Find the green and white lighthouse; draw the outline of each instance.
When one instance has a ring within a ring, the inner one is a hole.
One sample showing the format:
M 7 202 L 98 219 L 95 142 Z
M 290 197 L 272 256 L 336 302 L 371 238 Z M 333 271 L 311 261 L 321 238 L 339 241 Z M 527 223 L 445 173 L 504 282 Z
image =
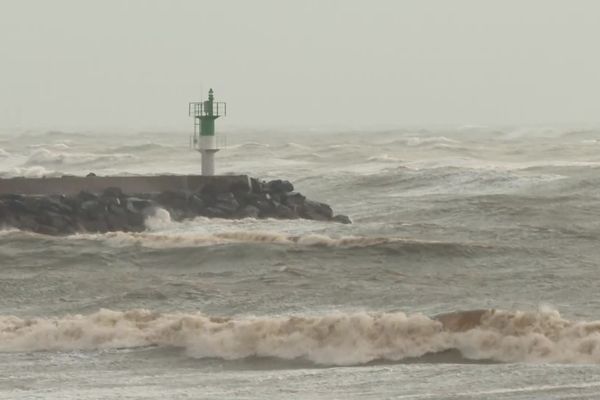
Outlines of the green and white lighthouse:
M 194 117 L 194 135 L 192 139 L 192 144 L 193 148 L 201 153 L 202 175 L 215 175 L 215 153 L 219 150 L 215 134 L 215 120 L 221 116 L 226 116 L 226 103 L 222 102 L 215 102 L 213 89 L 211 88 L 208 94 L 208 100 L 201 102 L 195 102 L 189 103 L 189 115 Z

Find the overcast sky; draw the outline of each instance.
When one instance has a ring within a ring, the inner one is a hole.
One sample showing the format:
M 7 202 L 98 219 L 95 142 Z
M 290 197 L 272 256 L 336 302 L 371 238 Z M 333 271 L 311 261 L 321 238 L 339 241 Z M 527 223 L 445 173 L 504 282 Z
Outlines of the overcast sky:
M 285 126 L 483 124 L 599 123 L 600 119 L 600 1 L 594 0 L 243 0 L 0 0 L 0 128 L 86 129 L 109 128 L 129 130 L 188 129 L 187 102 L 200 100 L 212 86 L 219 100 L 228 102 L 228 122 L 237 126 L 287 125 Z

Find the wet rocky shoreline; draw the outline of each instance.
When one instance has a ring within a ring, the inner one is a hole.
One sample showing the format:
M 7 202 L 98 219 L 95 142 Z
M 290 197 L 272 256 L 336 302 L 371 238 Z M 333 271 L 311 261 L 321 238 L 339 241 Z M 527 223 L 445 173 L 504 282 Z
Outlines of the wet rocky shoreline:
M 15 194 L 0 194 L 0 228 L 14 228 L 49 235 L 66 235 L 81 232 L 102 233 L 112 231 L 138 232 L 145 230 L 145 219 L 158 208 L 166 209 L 175 221 L 200 217 L 236 219 L 247 218 L 305 219 L 346 223 L 351 223 L 350 219 L 344 215 L 334 215 L 332 208 L 327 204 L 310 200 L 294 190 L 293 184 L 284 180 L 275 180 L 267 182 L 252 178 L 250 187 L 231 187 L 228 191 L 216 190 L 209 186 L 198 192 L 178 191 L 165 191 L 158 193 L 125 193 L 121 188 L 111 187 L 99 193 L 82 191 L 74 195 L 43 195 L 39 196 Z

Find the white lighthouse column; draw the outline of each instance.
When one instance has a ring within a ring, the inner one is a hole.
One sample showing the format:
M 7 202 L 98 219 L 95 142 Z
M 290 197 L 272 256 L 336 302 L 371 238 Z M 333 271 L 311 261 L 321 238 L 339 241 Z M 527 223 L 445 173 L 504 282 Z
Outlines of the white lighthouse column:
M 213 150 L 201 150 L 201 161 L 202 175 L 206 176 L 210 176 L 215 175 L 215 154 L 219 149 L 215 149 Z
M 215 174 L 215 154 L 218 150 L 216 143 L 216 139 L 214 135 L 206 136 L 200 136 L 200 147 L 201 157 L 202 175 L 209 175 L 211 176 Z

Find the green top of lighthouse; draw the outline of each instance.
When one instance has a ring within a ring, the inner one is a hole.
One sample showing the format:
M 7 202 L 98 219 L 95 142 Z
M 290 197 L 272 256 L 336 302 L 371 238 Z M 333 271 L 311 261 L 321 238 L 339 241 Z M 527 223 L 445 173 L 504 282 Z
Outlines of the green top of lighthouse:
M 189 102 L 189 115 L 193 117 L 202 119 L 203 117 L 216 118 L 226 115 L 226 102 L 218 102 L 214 101 L 214 90 L 211 88 L 208 93 L 208 100 L 200 102 Z
M 214 92 L 212 88 L 208 91 L 208 100 L 200 102 L 193 102 L 189 103 L 189 115 L 194 117 L 194 134 L 192 142 L 195 147 L 200 145 L 200 137 L 207 136 L 215 136 L 215 120 L 221 116 L 226 116 L 226 103 L 214 101 Z

